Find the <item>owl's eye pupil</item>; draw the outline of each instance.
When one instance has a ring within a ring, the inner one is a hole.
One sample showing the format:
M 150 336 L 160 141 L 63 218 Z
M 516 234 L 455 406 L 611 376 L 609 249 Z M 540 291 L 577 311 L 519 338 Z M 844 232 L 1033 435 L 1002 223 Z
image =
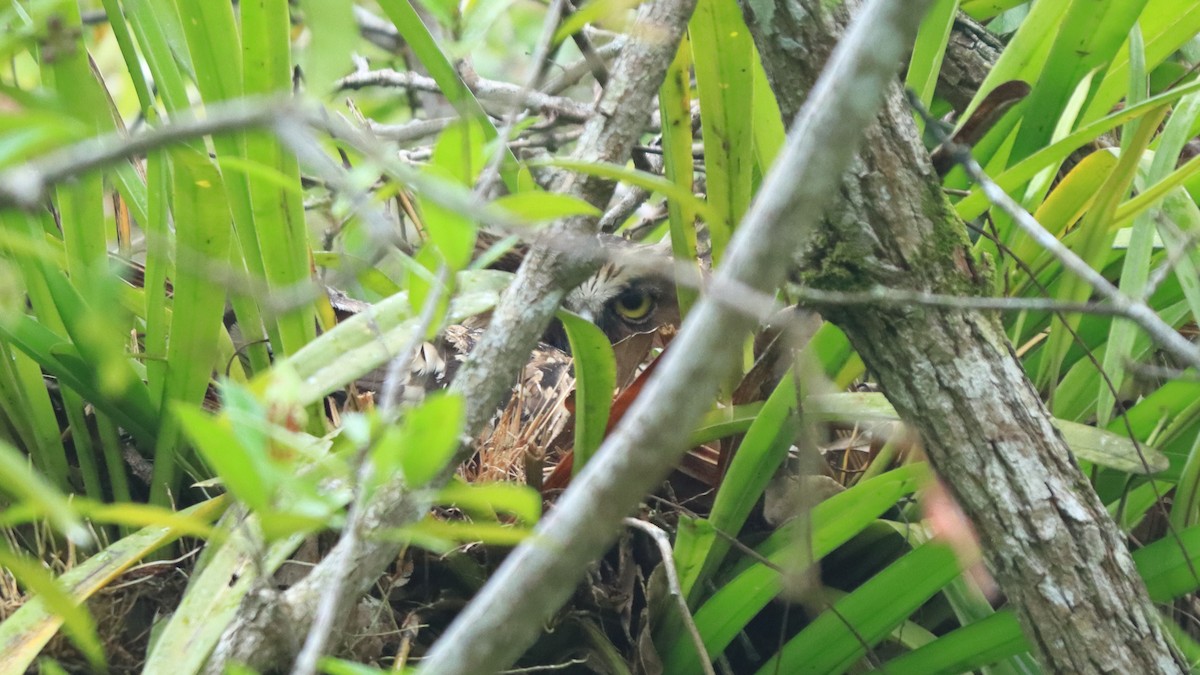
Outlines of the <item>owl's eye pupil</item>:
M 617 298 L 616 309 L 621 316 L 627 319 L 636 321 L 644 318 L 651 312 L 653 301 L 647 293 L 636 290 L 630 290 L 623 293 Z

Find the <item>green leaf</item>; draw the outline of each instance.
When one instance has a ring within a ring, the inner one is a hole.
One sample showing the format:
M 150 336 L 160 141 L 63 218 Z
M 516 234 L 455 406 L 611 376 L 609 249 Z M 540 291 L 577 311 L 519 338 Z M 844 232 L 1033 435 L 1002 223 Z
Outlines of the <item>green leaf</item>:
M 77 546 L 90 546 L 92 539 L 89 532 L 66 498 L 55 489 L 37 472 L 33 471 L 21 453 L 7 443 L 0 441 L 0 484 L 5 492 L 21 504 L 31 508 L 33 512 L 47 519 L 52 526 Z
M 216 474 L 221 477 L 226 488 L 243 503 L 256 510 L 268 508 L 270 496 L 282 478 L 265 462 L 266 448 L 266 434 L 254 429 L 259 441 L 253 447 L 246 445 L 248 428 L 242 427 L 236 429 L 227 415 L 215 417 L 191 407 L 180 406 L 174 409 L 174 413 L 191 443 L 201 454 Z
M 571 195 L 536 191 L 527 191 L 495 199 L 493 203 L 509 211 L 522 220 L 533 223 L 551 221 L 573 216 L 587 216 L 600 217 L 601 211 L 587 202 Z
M 279 371 L 285 362 L 300 380 L 293 394 L 299 405 L 308 405 L 320 401 L 322 397 L 367 374 L 391 360 L 402 347 L 411 346 L 420 320 L 412 316 L 407 294 L 401 293 L 384 300 L 345 320 L 284 361 L 277 362 L 275 370 Z M 492 308 L 499 294 L 511 278 L 511 274 L 493 270 L 474 270 L 457 274 L 456 286 L 459 290 L 450 305 L 447 321 L 458 322 Z M 269 372 L 260 377 L 259 384 L 277 377 L 277 373 Z
M 460 395 L 443 392 L 437 392 L 427 397 L 422 404 L 407 410 L 399 426 L 389 428 L 372 449 L 371 458 L 375 465 L 375 488 L 390 479 L 396 469 L 401 471 L 408 486 L 415 489 L 424 486 L 445 469 L 458 447 L 465 420 L 465 403 Z
M 689 23 L 689 28 L 703 132 L 706 184 L 708 202 L 720 217 L 707 221 L 711 237 L 712 263 L 718 265 L 735 226 L 741 219 L 750 203 L 754 154 L 752 122 L 753 118 L 754 92 L 752 71 L 755 54 L 752 37 L 744 22 L 741 9 L 735 0 L 699 0 Z
M 541 495 L 530 486 L 507 483 L 478 483 L 468 484 L 458 480 L 452 480 L 438 493 L 437 502 L 447 506 L 453 506 L 466 510 L 486 510 L 494 512 L 511 514 L 523 522 L 534 524 L 541 517 L 542 503 Z
M 382 532 L 380 536 L 406 541 L 436 552 L 447 553 L 465 543 L 477 542 L 489 545 L 513 547 L 520 544 L 533 534 L 531 528 L 488 522 L 444 521 L 430 515 L 418 523 L 410 526 Z
M 794 523 L 784 525 L 754 549 L 759 558 L 744 560 L 735 565 L 713 594 L 695 613 L 695 623 L 710 656 L 720 653 L 783 588 L 777 566 L 789 562 L 795 542 L 796 527 Z M 820 559 L 864 530 L 902 497 L 915 491 L 929 477 L 929 468 L 923 464 L 911 464 L 865 481 L 816 505 L 811 513 L 812 559 Z M 675 631 L 658 640 L 666 673 L 690 673 L 699 671 L 698 657 L 691 638 L 681 631 Z M 710 526 L 698 530 L 702 537 Z M 759 562 L 765 557 L 769 564 Z
M 739 433 L 745 433 L 757 417 L 764 403 L 758 402 L 717 409 L 709 412 L 703 417 L 699 427 L 695 430 L 689 442 L 692 447 L 698 446 Z
M 1144 61 L 1146 70 L 1153 70 L 1168 60 L 1192 40 L 1200 29 L 1200 6 L 1191 0 L 1149 0 L 1137 19 L 1145 42 Z M 1128 82 L 1131 64 L 1128 49 L 1118 49 L 1105 70 L 1105 76 L 1092 98 L 1089 108 L 1082 117 L 1085 122 L 1100 118 L 1109 113 L 1124 93 Z
M 1029 648 L 1014 614 L 1011 610 L 1001 610 L 984 619 L 947 633 L 936 640 L 886 663 L 880 667 L 880 672 L 898 675 L 928 675 L 934 673 L 958 673 L 976 670 L 1011 656 L 1023 653 Z
M 1169 464 L 1167 457 L 1147 444 L 1140 445 L 1145 458 L 1145 465 L 1133 443 L 1119 434 L 1071 422 L 1055 419 L 1054 423 L 1062 433 L 1072 452 L 1079 458 L 1099 465 L 1135 473 L 1144 473 L 1147 464 L 1152 472 L 1163 471 Z M 809 396 L 806 400 L 805 413 L 813 415 L 819 420 L 849 425 L 900 421 L 898 414 L 881 393 L 838 393 Z
M 566 331 L 572 350 L 576 380 L 575 439 L 573 473 L 577 474 L 600 446 L 606 434 L 614 392 L 616 387 L 616 364 L 612 346 L 607 337 L 594 323 L 566 311 L 559 311 L 558 316 Z
M 358 30 L 353 14 L 353 0 L 301 0 L 300 5 L 303 11 L 305 24 L 311 35 L 311 41 L 303 57 L 305 80 L 309 91 L 322 98 L 332 91 L 334 81 L 351 70 L 351 56 L 357 48 Z
M 1161 106 L 1171 104 L 1184 96 L 1200 91 L 1200 82 L 1194 82 L 1168 91 L 1150 98 L 1140 104 L 1119 110 L 1076 131 L 1058 141 L 1046 146 L 1000 173 L 993 173 L 992 177 L 995 183 L 1007 192 L 1012 193 L 1049 166 L 1056 166 L 1085 144 L 1130 121 L 1144 116 Z M 971 220 L 980 216 L 991 206 L 980 188 L 974 187 L 970 194 L 955 205 L 960 218 Z M 1119 224 L 1124 216 L 1123 210 L 1118 208 L 1114 224 Z M 1056 6 L 1058 3 L 1041 3 L 1041 6 Z M 1136 202 L 1140 197 L 1129 201 L 1127 206 Z
M 408 0 L 381 0 L 378 4 L 404 38 L 407 45 L 436 82 L 440 91 L 464 118 L 471 118 L 478 123 L 488 141 L 498 138 L 498 133 L 489 116 L 463 81 L 448 57 L 439 47 L 436 41 Z M 519 167 L 515 157 L 507 146 L 500 150 L 505 154 L 499 171 L 509 191 L 517 193 L 521 175 L 527 175 L 525 170 Z
M 754 506 L 784 460 L 796 436 L 796 387 L 790 371 L 781 381 L 758 413 L 739 446 L 718 491 L 708 519 L 713 529 L 731 535 L 738 534 Z M 694 571 L 694 575 L 681 576 L 680 585 L 685 595 L 694 600 L 723 560 L 731 545 L 727 539 L 715 535 L 706 542 L 700 541 L 687 551 L 677 548 L 675 555 L 681 567 Z
M 442 132 L 434 149 L 431 163 L 426 172 L 468 189 L 473 185 L 486 163 L 484 148 L 486 137 L 479 123 L 465 118 L 458 123 L 450 125 Z M 443 206 L 430 199 L 419 195 L 418 200 L 429 240 L 437 249 L 452 272 L 456 272 L 466 267 L 474 250 L 475 240 L 475 227 L 470 219 Z M 414 302 L 419 304 L 421 300 L 414 297 Z
M 928 108 L 931 104 L 947 43 L 953 27 L 960 0 L 938 0 L 922 21 L 909 63 L 904 85 L 915 92 L 922 103 Z M 920 129 L 924 129 L 923 121 L 918 115 L 917 120 Z
M 533 166 L 551 166 L 599 177 L 622 181 L 652 191 L 658 192 L 698 214 L 706 222 L 710 222 L 721 217 L 718 211 L 692 193 L 690 185 L 686 187 L 674 183 L 660 176 L 613 164 L 583 160 L 552 158 L 529 163 Z
M 885 637 L 897 626 L 960 573 L 960 566 L 950 546 L 938 543 L 927 543 L 904 556 L 834 604 L 792 639 L 757 672 L 762 675 L 780 672 L 795 673 L 823 673 L 844 672 L 872 646 Z
M 879 671 L 902 675 L 970 671 L 1026 651 L 1029 647 L 1011 610 L 1002 610 L 984 619 L 955 630 L 924 646 L 884 664 Z M 1134 561 L 1153 601 L 1166 602 L 1191 592 L 1200 586 L 1194 570 L 1194 560 L 1200 553 L 1200 527 L 1193 527 L 1168 536 L 1132 553 Z
M 1200 588 L 1200 580 L 1196 573 L 1196 562 L 1200 557 L 1200 525 L 1171 534 L 1133 553 L 1134 561 L 1153 602 L 1167 602 Z
M 62 626 L 73 643 L 77 647 L 94 669 L 104 671 L 104 649 L 97 634 L 94 619 L 85 607 L 81 607 L 71 596 L 69 592 L 43 567 L 42 563 L 11 549 L 7 543 L 0 541 L 0 565 L 18 581 L 35 601 L 39 601 L 45 609 L 54 614 L 59 621 L 54 627 Z M 6 666 L 7 652 L 0 652 L 0 671 L 17 673 L 23 670 Z M 28 636 L 35 641 L 37 636 Z
M 228 223 L 227 206 L 223 198 L 222 178 L 206 156 L 190 148 L 180 146 L 171 153 L 174 175 L 174 218 L 177 247 L 170 334 L 167 344 L 167 365 L 160 408 L 167 411 L 172 404 L 201 405 L 214 371 L 220 372 L 218 335 L 222 332 L 225 306 L 225 294 L 214 288 L 207 270 L 213 265 L 228 261 L 232 235 Z M 156 445 L 151 502 L 167 506 L 178 489 L 180 439 L 174 421 L 168 418 Z
M 681 192 L 690 192 L 693 188 L 695 173 L 692 146 L 693 140 L 690 90 L 691 48 L 686 32 L 669 67 L 659 92 L 659 108 L 662 121 L 662 137 L 664 176 Z M 677 200 L 667 200 L 667 206 L 672 252 L 677 264 L 685 264 L 699 272 L 695 222 L 698 214 L 686 204 Z M 680 317 L 685 317 L 697 298 L 697 290 L 681 283 L 676 285 Z
M 258 519 L 239 510 L 229 514 L 226 520 L 231 527 L 227 540 L 215 550 L 209 552 L 199 572 L 192 575 L 182 599 L 151 646 L 143 669 L 143 673 L 167 673 L 188 674 L 200 672 L 220 637 L 232 620 L 246 595 L 263 574 L 270 575 L 298 548 L 305 536 L 296 535 L 265 547 L 255 534 L 259 528 Z
M 145 528 L 116 542 L 59 576 L 58 583 L 72 598 L 72 604 L 81 603 L 109 584 L 138 560 L 185 534 L 169 526 L 156 525 Z M 32 598 L 0 624 L 0 673 L 20 673 L 26 670 L 63 623 L 63 617 L 43 598 Z M 211 520 L 221 513 L 227 503 L 224 498 L 218 497 L 189 508 L 179 515 L 192 519 Z M 227 584 L 229 580 L 227 576 L 221 582 Z M 185 670 L 174 670 L 171 672 L 192 672 Z
M 1154 135 L 1165 108 L 1151 113 L 1139 121 L 1136 131 L 1118 161 L 1117 165 L 1101 189 L 1098 199 L 1084 216 L 1077 230 L 1082 241 L 1077 240 L 1073 248 L 1080 258 L 1095 269 L 1103 269 L 1112 244 L 1112 221 L 1117 206 L 1129 191 L 1142 154 Z M 1067 325 L 1055 322 L 1044 349 L 1048 352 L 1041 362 L 1034 381 L 1040 386 L 1047 387 L 1057 382 L 1063 361 L 1072 343 L 1071 329 L 1078 327 L 1080 316 L 1066 316 Z M 1056 299 L 1063 302 L 1084 302 L 1092 291 L 1090 284 L 1075 276 L 1064 277 L 1055 294 Z
M 558 28 L 553 39 L 555 43 L 561 42 L 572 35 L 583 30 L 586 25 L 616 20 L 622 16 L 629 10 L 642 4 L 643 0 L 589 0 L 581 5 L 564 20 Z
M 1054 39 L 1029 97 L 1021 107 L 1021 124 L 1012 153 L 1014 159 L 1019 160 L 1044 147 L 1050 139 L 1054 126 L 1061 116 L 1077 84 L 1092 71 L 1101 68 L 1115 56 L 1145 5 L 1147 0 L 1071 0 L 1061 21 L 1054 26 Z M 1033 20 L 1032 14 L 1021 27 Z

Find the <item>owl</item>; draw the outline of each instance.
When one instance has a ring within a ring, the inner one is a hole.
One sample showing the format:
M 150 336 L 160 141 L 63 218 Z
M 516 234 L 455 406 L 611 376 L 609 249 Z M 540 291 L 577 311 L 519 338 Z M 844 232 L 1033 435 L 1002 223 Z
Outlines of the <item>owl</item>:
M 543 467 L 571 443 L 571 400 L 575 383 L 569 346 L 561 325 L 555 320 L 532 353 L 505 405 L 476 439 L 477 454 L 463 470 L 464 477 L 473 480 L 523 480 L 537 484 L 541 474 L 534 466 Z M 631 380 L 654 346 L 668 340 L 680 318 L 673 282 L 646 266 L 619 262 L 608 262 L 564 298 L 563 307 L 596 324 L 614 345 L 619 385 Z M 403 396 L 409 401 L 419 400 L 427 392 L 447 386 L 486 328 L 487 317 L 477 317 L 465 323 L 448 327 L 436 340 L 421 345 L 414 356 Z
M 674 284 L 659 273 L 641 266 L 608 261 L 597 272 L 568 294 L 563 303 L 564 308 L 596 324 L 614 345 L 618 360 L 619 382 L 626 379 L 632 369 L 641 362 L 656 338 L 669 337 L 679 320 Z M 419 399 L 422 393 L 447 386 L 486 328 L 488 316 L 484 315 L 447 328 L 437 340 L 420 345 L 412 361 L 410 378 L 406 385 L 405 398 L 411 400 Z M 570 349 L 563 327 L 555 320 L 547 330 L 531 357 L 518 388 L 558 387 L 561 379 L 557 373 L 568 373 L 571 364 Z

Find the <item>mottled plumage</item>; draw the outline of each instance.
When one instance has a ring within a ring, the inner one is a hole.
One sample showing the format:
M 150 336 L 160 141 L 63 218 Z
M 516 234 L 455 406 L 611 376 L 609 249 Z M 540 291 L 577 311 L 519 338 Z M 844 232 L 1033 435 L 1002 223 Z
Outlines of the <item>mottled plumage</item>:
M 509 400 L 478 439 L 478 456 L 466 469 L 472 478 L 499 479 L 524 477 L 526 461 L 534 457 L 540 462 L 543 455 L 568 443 L 570 412 L 564 404 L 574 390 L 573 362 L 560 326 L 552 326 L 531 356 Z M 614 344 L 618 353 L 619 380 L 624 382 L 649 351 L 655 333 L 660 327 L 678 324 L 678 313 L 673 284 L 656 273 L 637 266 L 609 262 L 565 298 L 563 307 L 597 324 Z M 409 401 L 420 400 L 426 392 L 448 386 L 486 328 L 487 317 L 478 317 L 467 323 L 448 327 L 436 340 L 423 344 L 413 358 L 404 396 Z
M 679 319 L 674 285 L 671 281 L 637 266 L 611 262 L 603 265 L 599 271 L 568 294 L 563 307 L 597 324 L 614 344 L 635 334 L 650 332 L 663 325 L 675 325 Z

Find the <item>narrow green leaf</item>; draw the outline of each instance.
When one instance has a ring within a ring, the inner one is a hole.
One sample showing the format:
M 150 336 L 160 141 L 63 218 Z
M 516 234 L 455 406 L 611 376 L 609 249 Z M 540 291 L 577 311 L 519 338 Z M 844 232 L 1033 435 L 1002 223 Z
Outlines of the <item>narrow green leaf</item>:
M 754 506 L 785 457 L 796 436 L 796 387 L 790 371 L 782 380 L 760 410 L 740 444 L 718 491 L 708 519 L 713 529 L 732 535 L 738 534 Z M 708 580 L 722 562 L 731 545 L 727 539 L 715 536 L 691 548 L 688 560 L 682 560 L 680 549 L 675 552 L 680 565 L 694 571 L 694 575 L 681 576 L 680 584 L 684 594 L 694 601 L 704 589 Z
M 643 0 L 588 0 L 566 18 L 558 28 L 553 38 L 556 43 L 561 42 L 576 33 L 582 31 L 587 24 L 601 23 L 607 20 L 620 18 L 627 11 L 640 5 Z
M 531 536 L 533 531 L 529 528 L 492 522 L 446 521 L 437 519 L 431 515 L 414 525 L 394 530 L 382 532 L 380 536 L 403 540 L 434 551 L 448 553 L 464 543 L 478 542 L 487 545 L 514 547 L 518 545 Z
M 58 580 L 76 603 L 82 602 L 103 588 L 140 559 L 180 537 L 183 533 L 168 526 L 151 526 L 118 541 L 64 573 Z M 22 606 L 0 625 L 0 673 L 20 673 L 30 666 L 49 640 L 55 635 L 63 620 L 43 599 L 34 598 Z M 211 520 L 220 514 L 226 503 L 224 498 L 219 497 L 186 509 L 180 516 L 202 520 Z M 173 673 L 190 672 L 183 670 L 172 670 Z
M 95 621 L 86 608 L 81 606 L 43 566 L 40 562 L 11 549 L 6 542 L 0 542 L 0 565 L 22 584 L 30 595 L 58 618 L 64 630 L 92 667 L 101 671 L 106 670 L 104 663 L 104 650 L 96 631 Z M 4 672 L 21 672 L 17 670 L 2 669 L 4 662 L 0 660 L 0 669 Z
M 373 489 L 389 480 L 397 469 L 403 474 L 406 484 L 413 489 L 423 487 L 444 470 L 458 447 L 465 420 L 465 405 L 462 396 L 445 392 L 438 392 L 427 397 L 423 403 L 407 410 L 400 424 L 390 428 L 372 449 L 371 458 L 375 465 Z
M 261 441 L 256 447 L 247 447 L 247 428 L 235 429 L 227 416 L 214 417 L 200 410 L 179 406 L 173 411 L 187 437 L 217 475 L 221 477 L 227 490 L 252 509 L 261 510 L 269 507 L 269 498 L 279 480 L 278 474 L 265 462 L 266 448 L 265 435 L 259 434 Z
M 136 50 L 129 27 L 116 0 L 101 0 L 108 20 L 108 24 L 119 47 L 126 65 L 126 69 L 137 95 L 141 110 L 145 115 L 152 110 L 154 105 L 154 97 L 143 66 L 143 62 Z
M 753 94 L 752 60 L 754 53 L 752 37 L 744 22 L 739 5 L 733 0 L 699 0 L 689 23 L 689 30 L 703 129 L 707 198 L 720 218 L 708 221 L 714 265 L 718 264 L 735 227 L 750 204 L 752 171 L 754 165 L 752 124 Z
M 522 220 L 533 223 L 551 221 L 567 217 L 583 215 L 597 217 L 601 216 L 601 211 L 587 202 L 571 195 L 534 191 L 529 191 L 497 198 L 493 203 L 509 211 Z
M 769 561 L 770 565 L 748 558 L 736 564 L 714 593 L 695 613 L 695 622 L 709 655 L 719 654 L 782 589 L 782 582 L 775 566 L 788 563 L 794 546 L 795 524 L 782 527 L 755 548 L 756 553 Z M 929 468 L 923 464 L 911 464 L 865 481 L 816 505 L 811 514 L 812 554 L 814 559 L 820 559 L 864 530 L 901 497 L 916 490 L 929 477 Z M 691 673 L 699 670 L 698 657 L 691 638 L 680 630 L 663 637 L 660 642 L 665 672 Z M 712 527 L 707 526 L 697 531 L 702 535 Z M 684 555 L 685 562 L 693 557 Z
M 74 545 L 85 547 L 91 544 L 92 538 L 88 530 L 65 497 L 29 466 L 28 461 L 21 453 L 7 443 L 0 441 L 0 483 L 3 487 L 3 491 L 50 523 L 52 527 L 70 540 Z
M 689 442 L 692 447 L 703 445 L 716 440 L 740 433 L 745 433 L 757 417 L 762 408 L 763 403 L 751 403 L 709 411 L 704 417 L 700 425 L 694 432 Z
M 1138 21 L 1145 45 L 1144 57 L 1145 69 L 1150 72 L 1174 55 L 1200 32 L 1200 6 L 1191 0 L 1148 0 L 1139 16 Z M 1121 48 L 1117 50 L 1105 71 L 1105 77 L 1097 89 L 1088 108 L 1082 119 L 1086 122 L 1101 118 L 1110 113 L 1115 103 L 1119 101 L 1128 83 L 1131 64 L 1128 49 Z
M 566 331 L 573 355 L 576 380 L 575 438 L 573 472 L 577 474 L 600 446 L 606 433 L 616 382 L 616 364 L 612 347 L 607 337 L 595 323 L 565 311 L 559 311 L 558 316 Z
M 904 85 L 915 92 L 922 103 L 928 108 L 931 104 L 947 43 L 953 27 L 960 0 L 938 0 L 922 21 L 909 63 Z M 920 129 L 924 129 L 923 120 L 918 116 L 916 121 Z
M 402 347 L 413 344 L 413 334 L 420 320 L 412 315 L 407 294 L 401 293 L 370 306 L 362 312 L 342 322 L 284 361 L 276 362 L 275 370 L 290 369 L 300 379 L 293 394 L 300 405 L 309 405 L 318 401 L 324 396 L 363 376 L 391 360 Z M 457 275 L 456 286 L 459 290 L 450 305 L 447 321 L 457 322 L 491 309 L 501 291 L 511 278 L 511 274 L 492 270 L 474 270 Z M 259 377 L 257 387 L 279 377 L 279 372 L 269 372 Z
M 1197 574 L 1196 562 L 1200 555 L 1200 527 L 1192 527 L 1171 534 L 1133 553 L 1134 561 L 1145 584 L 1151 599 L 1155 602 L 1167 602 L 1200 588 L 1200 578 Z
M 1200 80 L 1171 90 L 1150 98 L 1140 104 L 1117 111 L 1072 133 L 1061 140 L 1047 146 L 1001 172 L 991 172 L 994 182 L 1007 192 L 1013 193 L 1048 166 L 1059 164 L 1080 147 L 1106 133 L 1130 121 L 1147 115 L 1161 106 L 1168 105 L 1187 95 L 1200 91 Z M 982 191 L 976 186 L 969 195 L 955 205 L 960 218 L 971 220 L 980 216 L 989 208 L 990 204 Z M 1126 216 L 1124 209 L 1138 202 L 1139 196 L 1117 211 L 1114 225 L 1119 225 Z M 1044 6 L 1056 5 L 1059 3 L 1040 3 Z
M 1021 107 L 1021 123 L 1012 153 L 1013 160 L 1020 160 L 1045 146 L 1052 136 L 1052 132 L 1077 84 L 1095 69 L 1101 68 L 1115 56 L 1145 5 L 1147 0 L 1071 0 L 1060 22 L 1053 26 L 1054 41 L 1028 98 Z M 1024 23 L 1032 21 L 1032 14 Z
M 163 383 L 163 398 L 159 405 L 164 412 L 173 404 L 200 405 L 215 371 L 221 371 L 217 362 L 219 337 L 225 306 L 225 295 L 215 288 L 207 272 L 212 266 L 228 259 L 231 236 L 223 194 L 221 177 L 206 156 L 190 148 L 180 147 L 172 151 L 174 219 L 177 246 L 172 318 L 166 356 L 168 365 Z M 151 498 L 152 504 L 167 505 L 178 491 L 180 436 L 173 418 L 168 416 L 157 440 Z
M 269 290 L 289 289 L 308 282 L 310 277 L 308 233 L 301 194 L 290 186 L 300 186 L 300 172 L 297 159 L 284 149 L 277 136 L 260 130 L 245 132 L 245 156 L 286 177 L 288 187 L 281 188 L 257 174 L 248 175 L 254 230 L 262 256 L 262 267 Z M 292 90 L 291 27 L 288 0 L 260 0 L 239 5 L 244 89 L 247 95 L 286 94 Z M 312 304 L 300 304 L 294 310 L 274 313 L 278 340 L 273 346 L 276 356 L 291 354 L 313 339 L 316 333 Z M 325 4 L 337 5 L 331 0 Z
M 308 90 L 318 97 L 324 97 L 332 91 L 334 81 L 351 70 L 351 56 L 357 48 L 358 28 L 353 17 L 353 0 L 301 0 L 300 5 L 303 11 L 305 24 L 311 35 L 311 41 L 304 54 L 304 74 Z
M 706 223 L 720 217 L 719 213 L 707 203 L 694 195 L 689 186 L 685 189 L 662 177 L 622 166 L 605 163 L 571 159 L 551 158 L 529 163 L 534 166 L 551 166 L 600 177 L 623 181 L 649 190 L 661 193 L 669 199 L 674 200 L 697 213 Z
M 958 561 L 949 545 L 930 542 L 905 555 L 833 605 L 832 610 L 824 612 L 792 639 L 758 671 L 762 675 L 779 672 L 796 673 L 822 673 L 843 672 L 880 640 L 961 572 Z
M 227 540 L 206 559 L 200 571 L 191 577 L 183 598 L 150 648 L 142 672 L 148 675 L 180 675 L 200 672 L 220 637 L 234 617 L 245 596 L 259 579 L 259 573 L 270 575 L 298 548 L 305 536 L 296 535 L 265 547 L 253 534 L 258 530 L 257 519 L 238 510 L 227 515 L 226 522 L 231 528 Z
M 190 70 L 188 55 L 183 43 L 179 43 L 181 49 L 173 50 L 168 35 L 175 35 L 178 39 L 182 34 L 175 4 L 166 0 L 124 0 L 125 14 L 154 82 L 157 94 L 162 97 L 163 103 L 167 111 L 179 111 L 189 107 L 186 88 L 181 71 Z M 182 58 L 183 64 L 176 62 Z
M 536 523 L 542 512 L 542 499 L 537 491 L 527 486 L 508 483 L 478 483 L 468 484 L 458 480 L 452 480 L 438 494 L 437 501 L 441 504 L 471 510 L 485 509 L 499 513 L 508 513 L 529 524 Z
M 1110 227 L 1117 205 L 1128 193 L 1141 157 L 1153 136 L 1165 110 L 1161 109 L 1141 119 L 1136 132 L 1114 170 L 1104 185 L 1096 202 L 1084 217 L 1078 228 L 1083 241 L 1076 244 L 1075 251 L 1086 263 L 1097 269 L 1103 269 L 1111 246 L 1112 232 Z M 1048 352 L 1036 374 L 1035 382 L 1044 388 L 1057 382 L 1061 366 L 1073 339 L 1067 328 L 1057 323 L 1052 329 L 1044 349 Z M 1064 278 L 1054 297 L 1061 302 L 1084 302 L 1091 292 L 1091 286 L 1074 275 Z M 1078 326 L 1079 316 L 1067 317 L 1068 324 L 1072 329 Z
M 459 112 L 462 117 L 477 120 L 488 142 L 498 137 L 498 133 L 490 118 L 473 94 L 459 76 L 451 61 L 439 47 L 436 41 L 408 0 L 381 0 L 378 4 L 404 38 L 408 46 L 437 83 L 440 91 Z M 518 168 L 518 164 L 510 149 L 506 146 L 500 151 L 505 153 L 500 173 L 508 189 L 514 193 L 519 192 L 519 175 L 525 171 Z
M 879 672 L 897 675 L 929 675 L 937 673 L 958 673 L 976 670 L 1005 658 L 1025 652 L 1029 647 L 1012 610 L 1002 610 L 986 618 L 950 632 L 930 643 L 885 663 L 880 667 Z
M 1072 452 L 1080 459 L 1128 472 L 1144 473 L 1144 465 L 1136 447 L 1121 434 L 1056 419 L 1054 423 L 1059 428 Z M 809 396 L 805 401 L 805 414 L 815 416 L 816 420 L 852 425 L 862 425 L 885 422 L 900 422 L 900 417 L 882 393 L 838 393 Z M 1142 444 L 1140 448 L 1152 472 L 1161 471 L 1170 463 L 1166 456 L 1147 444 Z
M 1125 381 L 1125 363 L 1130 359 L 1137 327 L 1133 322 L 1117 318 L 1112 322 L 1101 367 L 1108 375 L 1110 382 L 1098 383 L 1096 413 L 1098 427 L 1106 425 L 1112 416 L 1117 392 Z M 1156 228 L 1151 218 L 1144 215 L 1135 220 L 1122 264 L 1121 276 L 1118 283 L 1121 291 L 1131 297 L 1142 297 L 1149 276 Z M 1148 73 L 1145 68 L 1144 45 L 1139 27 L 1135 24 L 1130 32 L 1128 47 L 1132 66 L 1129 93 L 1126 99 L 1131 106 L 1142 101 L 1149 95 Z M 1133 136 L 1129 128 L 1122 136 L 1123 153 Z
M 674 58 L 669 66 L 659 93 L 659 108 L 662 121 L 662 136 L 664 175 L 679 191 L 692 191 L 695 175 L 692 145 L 693 141 L 690 91 L 691 51 L 690 40 L 685 32 Z M 672 252 L 677 264 L 685 264 L 699 272 L 696 230 L 697 213 L 684 202 L 668 199 L 667 208 Z M 679 282 L 677 286 L 677 297 L 681 317 L 685 317 L 697 298 L 697 290 Z

